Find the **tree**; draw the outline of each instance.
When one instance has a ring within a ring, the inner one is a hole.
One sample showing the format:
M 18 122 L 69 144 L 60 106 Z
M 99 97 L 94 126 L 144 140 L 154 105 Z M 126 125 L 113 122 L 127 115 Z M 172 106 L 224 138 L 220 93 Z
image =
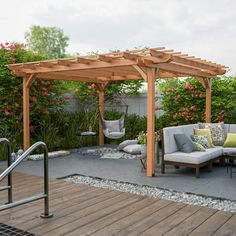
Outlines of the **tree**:
M 27 43 L 27 47 L 34 52 L 40 55 L 42 55 L 48 58 L 60 58 L 65 57 L 66 48 L 68 45 L 69 37 L 65 36 L 62 30 L 56 27 L 43 27 L 35 25 L 30 28 L 30 31 L 26 32 L 25 37 Z

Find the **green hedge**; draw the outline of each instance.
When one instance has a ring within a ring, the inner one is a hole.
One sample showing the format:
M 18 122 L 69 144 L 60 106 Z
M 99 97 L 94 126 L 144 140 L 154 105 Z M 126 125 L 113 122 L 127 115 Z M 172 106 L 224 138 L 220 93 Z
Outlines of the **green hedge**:
M 34 143 L 38 141 L 43 141 L 47 144 L 50 151 L 55 150 L 76 148 L 80 147 L 97 145 L 98 139 L 95 137 L 83 137 L 79 136 L 80 133 L 88 130 L 91 125 L 92 130 L 98 133 L 99 121 L 99 116 L 97 110 L 93 110 L 91 111 L 82 111 L 75 113 L 71 113 L 63 111 L 59 111 L 51 114 L 44 118 L 41 123 L 37 126 L 35 126 L 34 130 L 31 134 L 31 143 Z M 135 139 L 140 131 L 146 131 L 146 126 L 147 120 L 146 116 L 139 116 L 135 114 L 131 114 L 126 117 L 125 121 L 126 135 L 122 138 L 117 140 L 105 139 L 106 143 L 114 144 L 118 144 L 124 140 L 129 139 Z M 162 127 L 167 126 L 167 120 L 165 116 L 161 116 L 163 117 L 156 119 L 156 124 L 157 130 L 160 130 Z M 121 114 L 116 111 L 106 111 L 105 118 L 113 120 L 119 118 Z M 19 135 L 17 133 L 13 133 L 8 137 L 10 140 L 16 140 L 15 135 Z M 15 146 L 21 146 L 21 143 L 19 143 Z M 22 138 L 21 138 L 19 142 L 22 142 Z

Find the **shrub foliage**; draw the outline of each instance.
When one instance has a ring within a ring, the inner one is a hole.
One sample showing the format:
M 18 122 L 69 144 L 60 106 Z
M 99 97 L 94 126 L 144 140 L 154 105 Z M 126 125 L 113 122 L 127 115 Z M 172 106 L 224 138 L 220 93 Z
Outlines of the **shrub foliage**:
M 26 50 L 22 44 L 11 43 L 0 44 L 0 45 L 0 122 L 0 136 L 9 138 L 13 144 L 14 148 L 18 148 L 22 146 L 22 118 L 23 120 L 22 107 L 22 79 L 12 75 L 10 71 L 6 66 L 8 64 L 40 60 L 44 59 L 42 56 L 34 54 Z M 30 129 L 32 134 L 36 131 L 41 122 L 53 111 L 61 105 L 65 101 L 59 96 L 60 92 L 60 83 L 53 81 L 36 80 L 32 85 L 30 92 L 30 113 L 31 125 Z
M 164 80 L 160 82 L 159 86 L 162 92 L 163 97 L 162 104 L 162 108 L 169 117 L 170 125 L 177 125 L 201 122 L 204 122 L 205 118 L 205 90 L 199 80 L 194 78 L 189 78 L 185 80 L 178 79 Z M 223 121 L 231 123 L 236 122 L 233 120 L 236 104 L 235 94 L 236 90 L 236 77 L 226 77 L 224 78 L 216 78 L 212 79 L 212 122 L 218 122 Z

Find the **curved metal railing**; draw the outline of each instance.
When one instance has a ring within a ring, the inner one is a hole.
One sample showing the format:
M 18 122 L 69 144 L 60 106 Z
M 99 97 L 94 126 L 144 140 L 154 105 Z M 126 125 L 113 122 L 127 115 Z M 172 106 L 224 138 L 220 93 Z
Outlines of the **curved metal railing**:
M 48 150 L 46 144 L 43 142 L 39 141 L 26 150 L 15 162 L 11 163 L 11 154 L 8 153 L 8 163 L 9 164 L 8 168 L 1 173 L 0 178 L 0 182 L 6 177 L 7 177 L 11 176 L 12 171 L 29 155 L 37 148 L 39 147 L 43 147 L 44 151 L 44 193 L 34 196 L 29 197 L 15 202 L 12 201 L 12 195 L 11 197 L 11 201 L 4 205 L 0 206 L 0 211 L 11 208 L 31 202 L 42 199 L 44 199 L 44 213 L 40 215 L 43 218 L 48 218 L 53 216 L 53 215 L 49 213 L 49 195 L 48 174 Z M 8 143 L 10 148 L 10 144 L 7 139 L 0 139 L 0 141 Z M 12 183 L 10 188 L 12 194 Z M 10 149 L 8 149 L 8 152 L 9 152 Z

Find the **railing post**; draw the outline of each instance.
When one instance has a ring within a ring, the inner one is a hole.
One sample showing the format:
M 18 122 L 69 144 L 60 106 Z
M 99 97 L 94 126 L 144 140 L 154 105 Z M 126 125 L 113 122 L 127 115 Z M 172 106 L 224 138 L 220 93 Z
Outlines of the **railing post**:
M 8 203 L 12 203 L 13 199 L 12 194 L 12 174 L 11 172 L 8 176 L 8 187 L 9 185 L 8 194 Z M 7 148 L 8 168 L 12 163 L 11 150 L 10 143 L 11 142 L 7 143 Z
M 11 145 L 9 140 L 5 138 L 0 138 L 0 143 L 3 143 L 5 150 L 6 148 L 7 157 L 7 161 L 8 167 L 12 164 L 11 151 Z M 7 188 L 8 192 L 8 203 L 12 203 L 13 200 L 12 195 L 12 173 L 9 173 L 8 178 L 8 185 L 2 188 L 1 190 L 6 190 Z
M 39 216 L 42 218 L 50 218 L 54 215 L 49 213 L 49 185 L 48 181 L 49 183 L 48 172 L 48 150 L 46 144 L 44 147 L 44 192 L 45 196 L 44 201 L 44 213 L 43 213 Z

